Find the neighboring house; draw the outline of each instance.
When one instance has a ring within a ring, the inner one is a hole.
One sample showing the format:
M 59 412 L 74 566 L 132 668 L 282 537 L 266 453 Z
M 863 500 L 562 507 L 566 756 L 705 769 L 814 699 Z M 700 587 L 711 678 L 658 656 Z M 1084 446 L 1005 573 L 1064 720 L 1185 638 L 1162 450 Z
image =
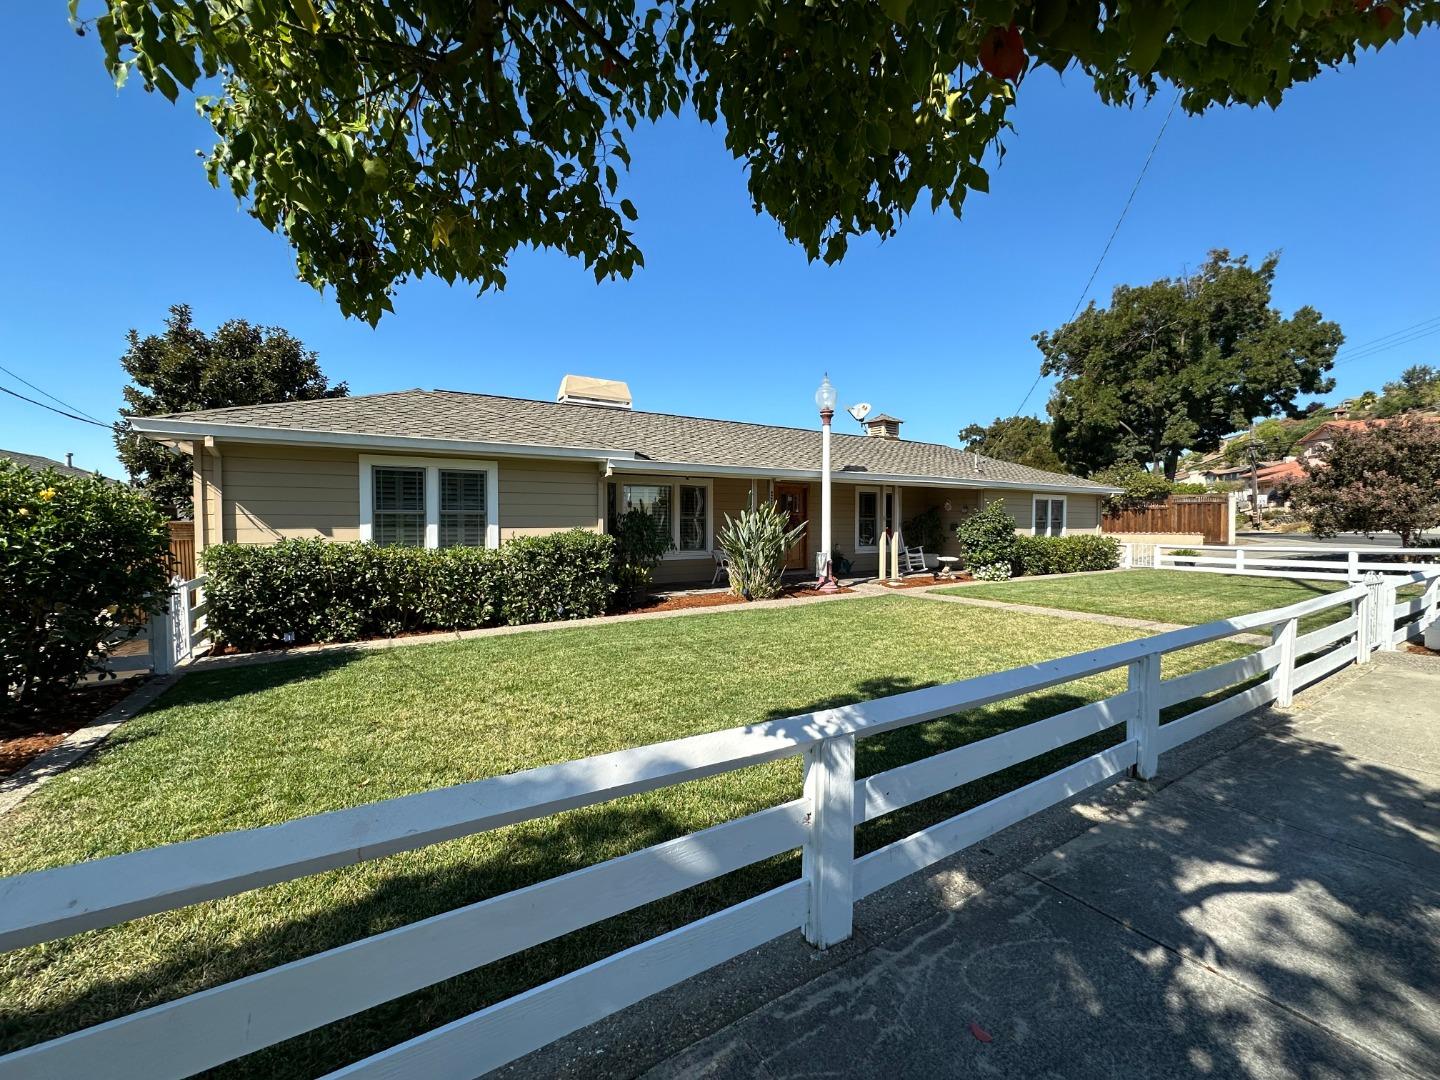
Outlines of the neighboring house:
M 1264 465 L 1258 471 L 1256 482 L 1259 493 L 1259 505 L 1263 507 L 1282 504 L 1288 500 L 1289 490 L 1307 478 L 1307 474 L 1302 463 L 1294 459 L 1287 459 L 1283 461 Z
M 1410 413 L 1388 418 L 1357 420 L 1328 420 L 1297 441 L 1295 449 L 1301 460 L 1307 462 L 1326 456 L 1337 434 L 1341 432 L 1355 433 L 1396 423 L 1440 423 L 1440 416 L 1417 413 Z
M 135 431 L 194 456 L 197 548 L 221 542 L 268 543 L 284 537 L 318 537 L 433 547 L 457 544 L 493 547 L 510 538 L 576 528 L 607 532 L 628 508 L 643 507 L 668 523 L 674 548 L 656 575 L 663 582 L 709 580 L 715 536 L 726 519 L 759 500 L 774 499 L 796 522 L 809 521 L 809 535 L 790 552 L 790 568 L 810 569 L 819 533 L 821 431 L 633 410 L 625 384 L 567 376 L 556 402 L 449 391 L 423 390 L 130 418 Z M 898 438 L 899 421 L 878 416 L 865 435 L 833 435 L 833 540 L 861 573 L 876 573 L 879 535 L 927 508 L 939 508 L 946 531 L 986 502 L 1000 498 L 1020 530 L 1056 535 L 1099 532 L 1101 497 L 1117 490 L 1088 480 L 994 460 L 953 447 Z
M 88 477 L 96 475 L 93 471 L 89 471 L 73 466 L 73 456 L 67 453 L 64 462 L 42 456 L 0 449 L 0 459 L 7 459 L 36 470 L 53 468 L 62 474 L 77 477 Z

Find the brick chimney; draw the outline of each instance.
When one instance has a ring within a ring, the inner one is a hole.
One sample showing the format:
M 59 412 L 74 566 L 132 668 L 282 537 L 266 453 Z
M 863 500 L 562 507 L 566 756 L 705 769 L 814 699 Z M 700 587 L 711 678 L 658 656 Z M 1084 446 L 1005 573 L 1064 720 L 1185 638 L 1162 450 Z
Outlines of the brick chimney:
M 903 421 L 887 414 L 882 413 L 869 418 L 863 422 L 867 435 L 873 437 L 896 439 L 900 438 L 899 430 Z

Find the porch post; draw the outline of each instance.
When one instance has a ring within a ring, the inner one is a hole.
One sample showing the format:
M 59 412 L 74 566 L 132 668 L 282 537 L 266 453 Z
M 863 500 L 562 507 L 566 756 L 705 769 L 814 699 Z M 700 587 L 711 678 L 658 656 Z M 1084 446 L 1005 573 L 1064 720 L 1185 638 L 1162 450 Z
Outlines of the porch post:
M 891 580 L 897 581 L 901 579 L 899 551 L 903 538 L 901 533 L 902 509 L 902 488 L 897 485 L 893 490 L 893 509 L 894 539 L 891 545 Z
M 753 511 L 758 507 L 758 483 L 756 479 L 752 478 L 750 483 L 749 502 L 749 509 Z

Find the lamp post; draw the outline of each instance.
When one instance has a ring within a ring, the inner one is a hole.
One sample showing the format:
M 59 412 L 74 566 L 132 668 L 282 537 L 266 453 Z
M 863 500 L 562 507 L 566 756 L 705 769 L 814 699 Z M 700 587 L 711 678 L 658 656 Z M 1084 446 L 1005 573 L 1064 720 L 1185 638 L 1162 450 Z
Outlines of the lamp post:
M 815 394 L 815 399 L 822 425 L 821 529 L 820 544 L 820 553 L 817 559 L 817 591 L 831 593 L 839 591 L 831 569 L 832 547 L 831 520 L 832 500 L 831 463 L 831 424 L 837 399 L 837 392 L 829 380 L 827 372 Z

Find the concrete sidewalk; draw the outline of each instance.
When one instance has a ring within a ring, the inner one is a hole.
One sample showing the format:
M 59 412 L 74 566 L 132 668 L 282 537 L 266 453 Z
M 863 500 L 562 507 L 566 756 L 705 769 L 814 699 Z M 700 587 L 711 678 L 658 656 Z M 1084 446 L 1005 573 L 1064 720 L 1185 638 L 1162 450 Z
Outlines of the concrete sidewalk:
M 1420 1077 L 1440 1075 L 1440 661 L 1415 656 L 1382 654 L 1313 694 L 1302 709 L 1246 737 L 1143 800 L 1118 801 L 1095 827 L 898 932 L 858 946 L 810 979 L 649 1070 L 648 1080 L 686 1078 L 921 1077 Z

